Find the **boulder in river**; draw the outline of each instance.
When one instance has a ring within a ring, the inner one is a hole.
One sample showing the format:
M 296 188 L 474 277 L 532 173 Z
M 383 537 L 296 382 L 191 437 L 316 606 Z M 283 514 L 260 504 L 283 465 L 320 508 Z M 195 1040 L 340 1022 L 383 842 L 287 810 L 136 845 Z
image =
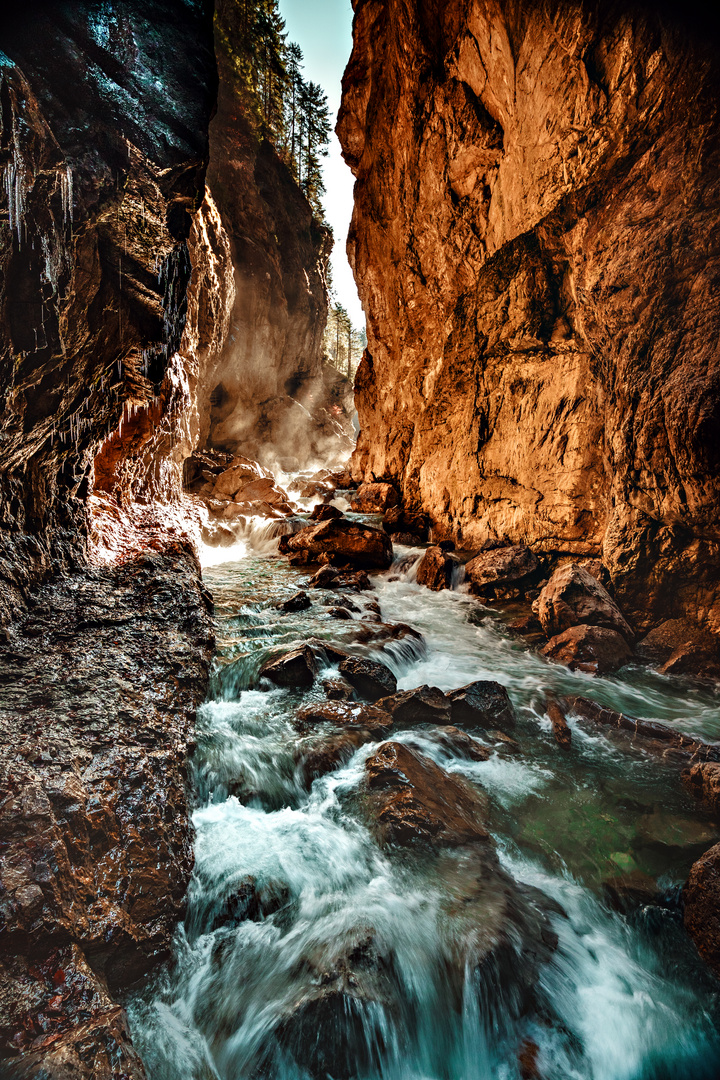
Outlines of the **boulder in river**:
M 340 509 L 330 504 L 316 504 L 308 518 L 313 521 L 320 521 L 335 520 L 345 517 Z
M 619 634 L 629 643 L 635 635 L 615 602 L 597 578 L 576 563 L 569 563 L 555 571 L 540 593 L 533 606 L 548 638 L 554 637 L 573 627 L 581 625 L 604 627 Z
M 493 751 L 488 747 L 454 725 L 441 725 L 426 733 L 427 737 L 438 743 L 442 748 L 459 757 L 475 761 L 485 761 L 489 759 Z
M 283 547 L 284 553 L 301 555 L 309 562 L 316 562 L 322 557 L 339 560 L 358 568 L 388 569 L 392 562 L 392 543 L 385 531 L 343 518 L 320 522 L 306 527 L 284 539 Z
M 465 567 L 465 576 L 470 585 L 470 589 L 474 594 L 491 598 L 499 594 L 504 596 L 521 595 L 532 586 L 537 578 L 540 567 L 539 559 L 529 548 L 519 545 L 496 548 L 482 552 L 469 561 Z
M 339 663 L 339 671 L 363 698 L 374 701 L 396 692 L 397 686 L 396 678 L 387 666 L 379 662 L 360 657 L 350 656 Z
M 438 546 L 432 546 L 427 549 L 417 565 L 417 583 L 434 591 L 438 591 L 451 588 L 454 570 L 460 565 L 458 559 Z
M 353 591 L 371 591 L 373 587 L 368 575 L 364 571 L 344 572 L 336 568 L 327 565 L 320 568 L 311 578 L 308 583 L 308 587 L 326 589 L 347 589 Z
M 325 725 L 335 725 L 339 727 L 360 727 L 375 731 L 384 732 L 392 725 L 392 717 L 379 706 L 356 702 L 335 701 L 310 704 L 298 710 L 292 724 L 299 730 L 306 731 Z
M 351 504 L 353 512 L 362 513 L 382 513 L 390 508 L 399 505 L 399 494 L 392 484 L 373 482 L 362 484 Z
M 418 723 L 449 724 L 451 715 L 451 703 L 444 693 L 436 687 L 424 685 L 419 688 L 398 692 L 377 702 L 379 708 L 390 714 L 395 725 L 410 725 Z
M 617 631 L 602 626 L 584 625 L 571 626 L 572 627 L 552 638 L 541 650 L 542 655 L 548 659 L 567 666 L 572 670 L 579 670 L 595 675 L 602 675 L 614 672 L 632 659 L 632 651 L 623 636 Z
M 487 808 L 484 798 L 461 777 L 447 773 L 431 759 L 402 743 L 386 742 L 365 763 L 366 808 L 371 828 L 381 844 L 412 844 L 418 842 L 456 846 L 489 839 L 485 824 Z
M 305 610 L 311 607 L 311 601 L 306 592 L 301 590 L 286 600 L 277 605 L 278 609 L 284 613 L 294 613 Z
M 514 710 L 506 689 L 499 683 L 488 680 L 479 680 L 452 691 L 447 695 L 451 703 L 452 719 L 454 724 L 478 726 L 488 729 L 514 727 L 516 719 Z
M 268 679 L 279 687 L 292 688 L 307 688 L 313 684 L 317 670 L 317 660 L 312 650 L 307 644 L 273 660 L 267 661 L 260 670 L 260 676 Z
M 720 978 L 720 843 L 711 848 L 693 864 L 683 891 L 684 913 L 684 925 L 703 959 Z
M 397 994 L 389 959 L 381 953 L 373 929 L 361 926 L 350 938 L 330 946 L 319 946 L 315 955 L 304 958 L 303 965 L 309 976 L 303 989 L 288 1007 L 277 1033 L 277 1039 L 284 1052 L 295 1060 L 304 1074 L 316 1080 L 349 1080 L 359 1075 L 378 1075 L 382 1069 L 380 1053 L 383 1047 L 382 1030 L 385 1009 L 390 1008 Z M 268 1070 L 274 1075 L 281 1070 Z

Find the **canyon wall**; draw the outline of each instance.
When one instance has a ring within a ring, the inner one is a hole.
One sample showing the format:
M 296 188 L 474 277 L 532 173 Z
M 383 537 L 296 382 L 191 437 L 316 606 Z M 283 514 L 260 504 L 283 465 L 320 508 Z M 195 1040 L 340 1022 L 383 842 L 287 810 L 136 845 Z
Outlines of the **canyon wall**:
M 210 127 L 210 161 L 207 180 L 229 238 L 235 270 L 235 296 L 229 335 L 221 355 L 200 392 L 200 445 L 242 453 L 269 465 L 296 468 L 323 451 L 326 433 L 322 413 L 327 404 L 327 388 L 323 370 L 323 335 L 327 318 L 328 297 L 326 277 L 332 242 L 332 232 L 317 220 L 307 199 L 273 144 L 264 137 L 251 111 L 245 88 L 238 84 L 222 33 L 224 8 L 219 4 L 216 45 L 220 78 L 217 112 Z
M 532 4 L 511 0 L 355 0 L 354 50 L 346 71 L 338 130 L 346 159 L 356 175 L 355 208 L 348 248 L 368 320 L 368 346 L 355 386 L 362 431 L 353 464 L 356 478 L 394 480 L 406 504 L 430 512 L 436 531 L 470 548 L 503 537 L 549 553 L 603 556 L 628 614 L 640 627 L 684 613 L 720 632 L 720 535 L 717 522 L 720 405 L 719 84 L 714 27 L 692 24 L 673 10 L 587 0 Z
M 178 497 L 182 462 L 199 433 L 193 391 L 222 346 L 233 288 L 227 238 L 204 187 L 209 123 L 216 92 L 211 3 L 201 0 L 130 0 L 124 3 L 63 1 L 4 16 L 0 66 L 0 792 L 0 1076 L 144 1080 L 145 1071 L 132 1045 L 118 995 L 167 955 L 193 866 L 186 767 L 193 740 L 195 710 L 205 697 L 213 645 L 212 602 L 201 582 L 198 561 L 180 528 L 174 537 L 150 506 L 144 528 L 134 532 L 123 503 Z
M 156 404 L 185 327 L 190 266 L 187 243 L 195 211 L 203 200 L 209 120 L 217 89 L 209 0 L 81 4 L 66 0 L 41 7 L 32 19 L 20 12 L 4 21 L 0 73 L 1 134 L 0 145 L 4 208 L 0 231 L 0 623 L 7 623 L 24 603 L 30 586 L 54 571 L 80 566 L 86 558 L 94 456 L 103 442 L 131 412 Z

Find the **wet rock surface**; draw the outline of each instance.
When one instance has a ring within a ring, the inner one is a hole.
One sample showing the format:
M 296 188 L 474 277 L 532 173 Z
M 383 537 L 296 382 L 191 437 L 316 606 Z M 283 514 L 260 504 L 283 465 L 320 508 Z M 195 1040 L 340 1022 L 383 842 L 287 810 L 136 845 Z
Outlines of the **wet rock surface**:
M 465 565 L 465 576 L 473 593 L 492 597 L 498 595 L 520 595 L 535 582 L 540 565 L 536 555 L 530 549 L 520 546 L 507 546 L 480 553 Z
M 415 689 L 400 692 L 388 697 L 381 698 L 377 703 L 377 707 L 390 715 L 394 723 L 400 725 L 411 725 L 417 723 L 448 724 L 451 716 L 451 703 L 444 693 L 437 688 L 426 685 Z
M 317 659 L 312 649 L 308 646 L 303 646 L 267 663 L 260 668 L 260 676 L 268 679 L 277 686 L 289 688 L 305 688 L 312 685 L 318 670 Z
M 297 557 L 308 563 L 333 560 L 359 568 L 388 569 L 392 561 L 392 542 L 384 531 L 343 518 L 321 522 L 316 525 L 306 527 L 285 539 L 284 552 Z
M 397 682 L 396 678 L 387 666 L 379 662 L 366 658 L 350 656 L 342 660 L 339 665 L 340 674 L 352 685 L 360 696 L 370 701 L 375 701 L 395 692 L 397 688 Z
M 113 1077 L 116 1059 L 125 1062 L 128 1076 L 144 1076 L 129 1044 L 123 1014 L 112 998 L 167 956 L 175 923 L 181 915 L 193 862 L 185 764 L 192 745 L 195 710 L 205 697 L 213 640 L 210 596 L 200 584 L 196 558 L 186 545 L 129 559 L 125 565 L 88 570 L 47 585 L 33 595 L 29 615 L 15 623 L 0 650 L 0 736 L 2 769 L 0 904 L 4 929 L 0 943 L 2 1056 L 21 1053 L 18 1077 L 43 1067 L 53 1075 Z
M 620 668 L 632 659 L 632 650 L 623 636 L 616 631 L 602 626 L 584 625 L 576 625 L 552 638 L 540 651 L 543 656 L 554 662 L 564 664 L 572 670 L 579 670 L 594 674 L 608 674 Z
M 509 727 L 514 727 L 516 718 L 513 707 L 506 689 L 501 684 L 487 680 L 480 680 L 452 691 L 447 695 L 451 704 L 452 719 L 455 724 L 466 726 L 478 726 L 489 729 Z
M 692 865 L 688 880 L 683 891 L 684 914 L 683 916 L 685 928 L 692 938 L 701 956 L 716 975 L 720 976 L 720 844 L 716 844 Z
M 434 591 L 451 588 L 453 579 L 453 574 L 458 565 L 458 560 L 449 553 L 444 551 L 438 546 L 432 546 L 427 549 L 420 560 L 417 567 L 417 580 L 418 584 L 425 586 Z
M 382 844 L 400 844 L 429 843 L 455 846 L 489 839 L 484 822 L 488 813 L 481 795 L 462 779 L 446 773 L 429 758 L 401 743 L 384 743 L 365 763 L 365 784 L 368 794 L 367 801 L 370 824 Z
M 193 213 L 203 201 L 209 120 L 214 101 L 216 72 L 212 46 L 212 13 L 207 4 L 132 2 L 103 9 L 111 31 L 97 39 L 93 11 L 81 4 L 46 5 L 40 19 L 17 10 L 4 28 L 2 165 L 6 173 L 6 218 L 3 224 L 0 347 L 2 461 L 0 465 L 0 623 L 7 623 L 24 604 L 29 588 L 54 573 L 75 568 L 87 559 L 89 520 L 86 507 L 95 455 L 105 439 L 135 412 L 155 411 L 151 427 L 160 422 L 167 375 L 177 371 L 176 359 L 188 313 L 187 288 L 191 273 L 188 245 Z M 158 111 L 158 85 L 167 106 Z

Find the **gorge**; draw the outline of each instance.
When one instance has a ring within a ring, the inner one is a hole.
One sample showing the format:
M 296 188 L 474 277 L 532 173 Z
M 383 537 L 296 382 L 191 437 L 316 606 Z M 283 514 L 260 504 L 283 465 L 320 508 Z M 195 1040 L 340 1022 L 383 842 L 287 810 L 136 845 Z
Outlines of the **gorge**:
M 351 330 L 343 363 L 327 334 L 332 233 L 323 220 L 321 160 L 327 138 L 326 99 L 286 37 L 277 0 L 62 0 L 8 17 L 0 48 L 0 1077 L 96 1080 L 352 1080 L 646 1080 L 715 1078 L 720 1070 L 720 537 L 718 530 L 720 92 L 718 27 L 700 6 L 605 0 L 353 0 L 353 49 L 344 74 L 337 133 L 356 186 L 347 250 L 367 320 L 367 346 L 351 386 Z

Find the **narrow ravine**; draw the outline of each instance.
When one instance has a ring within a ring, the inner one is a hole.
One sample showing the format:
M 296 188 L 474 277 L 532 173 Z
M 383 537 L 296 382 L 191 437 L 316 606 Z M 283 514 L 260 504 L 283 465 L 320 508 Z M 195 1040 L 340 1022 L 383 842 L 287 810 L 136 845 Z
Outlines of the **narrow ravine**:
M 432 593 L 413 582 L 418 549 L 398 548 L 391 571 L 373 576 L 374 591 L 346 595 L 358 610 L 342 621 L 328 612 L 338 598 L 326 590 L 309 590 L 310 608 L 287 614 L 277 607 L 308 584 L 308 572 L 279 558 L 268 528 L 258 527 L 235 549 L 206 551 L 205 581 L 215 596 L 219 648 L 211 692 L 200 713 L 194 762 L 196 867 L 172 963 L 127 1003 L 133 1037 L 152 1080 L 359 1077 L 447 1080 L 533 1077 L 614 1080 L 716 1077 L 720 1064 L 718 985 L 702 964 L 682 927 L 679 892 L 692 861 L 718 839 L 717 827 L 701 814 L 680 781 L 680 768 L 571 718 L 572 748 L 563 753 L 553 739 L 543 703 L 547 692 L 583 694 L 621 711 L 662 721 L 713 742 L 720 730 L 720 702 L 712 692 L 631 666 L 614 678 L 594 678 L 545 663 L 507 629 L 502 618 L 462 590 Z M 298 708 L 327 700 L 322 681 L 338 673 L 329 666 L 307 691 L 257 688 L 260 666 L 268 657 L 316 638 L 380 659 L 395 673 L 400 690 L 427 684 L 449 691 L 477 679 L 495 679 L 508 689 L 518 720 L 510 734 L 468 729 L 488 760 L 471 760 L 429 723 L 392 730 L 391 739 L 419 751 L 452 776 L 462 776 L 487 797 L 487 825 L 501 861 L 497 870 L 471 847 L 437 852 L 379 846 L 360 809 L 366 764 L 384 739 L 364 743 L 344 763 L 313 780 L 307 771 L 309 733 L 296 723 Z M 410 625 L 424 637 L 357 643 L 358 632 L 398 623 Z

